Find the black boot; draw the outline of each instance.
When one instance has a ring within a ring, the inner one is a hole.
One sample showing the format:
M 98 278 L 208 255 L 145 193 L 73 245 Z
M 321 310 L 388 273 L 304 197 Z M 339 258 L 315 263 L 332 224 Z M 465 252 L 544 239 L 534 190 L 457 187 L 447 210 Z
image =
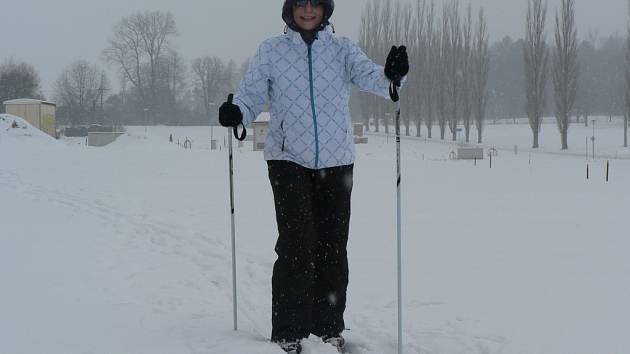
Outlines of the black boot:
M 322 341 L 335 347 L 339 352 L 339 353 L 343 353 L 344 352 L 345 340 L 341 334 L 340 334 L 336 336 L 326 336 L 322 337 Z
M 277 342 L 281 349 L 283 349 L 286 353 L 291 354 L 299 354 L 302 352 L 302 348 L 300 342 L 298 341 L 292 341 L 290 342 L 284 341 L 280 342 Z

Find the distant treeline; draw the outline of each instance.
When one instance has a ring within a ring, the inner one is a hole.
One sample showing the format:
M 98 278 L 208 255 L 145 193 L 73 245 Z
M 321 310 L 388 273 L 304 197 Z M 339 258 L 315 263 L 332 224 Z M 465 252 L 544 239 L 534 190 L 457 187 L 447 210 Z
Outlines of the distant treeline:
M 35 68 L 28 63 L 5 57 L 0 67 L 0 101 L 23 97 L 48 99 L 58 103 L 58 122 L 69 125 L 110 124 L 140 124 L 199 125 L 216 124 L 218 107 L 229 93 L 234 91 L 249 65 L 226 60 L 212 54 L 191 60 L 183 58 L 176 48 L 178 33 L 176 21 L 171 13 L 159 11 L 143 11 L 122 18 L 113 27 L 111 35 L 102 52 L 102 63 L 92 63 L 82 60 L 73 62 L 57 77 L 51 97 L 44 97 L 41 92 L 39 77 Z M 370 19 L 370 13 L 365 14 L 359 43 L 365 46 L 372 43 L 365 51 L 377 62 L 384 62 L 387 46 L 401 43 L 422 30 L 420 39 L 410 41 L 412 63 L 449 59 L 449 52 L 461 50 L 472 55 L 477 43 L 482 57 L 471 57 L 471 63 L 455 64 L 450 69 L 453 75 L 464 75 L 463 79 L 474 83 L 476 75 L 473 65 L 482 65 L 484 58 L 488 58 L 487 81 L 483 98 L 471 86 L 469 98 L 475 109 L 483 108 L 483 119 L 526 117 L 526 81 L 524 57 L 525 39 L 502 38 L 498 40 L 487 37 L 483 12 L 456 12 L 457 1 L 443 9 L 433 9 L 431 2 L 422 1 L 423 6 L 401 7 L 404 11 L 396 13 L 397 5 L 387 15 L 391 22 L 401 27 L 383 37 L 372 37 L 370 23 L 378 24 L 378 18 Z M 572 116 L 605 115 L 622 115 L 624 111 L 626 37 L 618 35 L 599 37 L 595 32 L 579 33 L 577 91 Z M 355 92 L 352 103 L 355 120 L 362 121 L 373 114 L 365 109 L 377 109 L 381 114 L 380 119 L 386 119 L 387 106 L 374 106 Z M 420 87 L 424 93 L 416 94 L 430 104 L 437 101 L 428 91 L 438 89 L 441 81 L 447 84 L 446 90 L 453 90 L 455 83 L 444 82 L 447 74 L 440 79 L 433 78 L 429 86 L 418 86 L 410 81 L 408 89 Z M 436 35 L 462 30 L 461 45 L 469 44 L 471 48 L 450 48 L 439 38 L 432 38 L 431 27 Z M 551 116 L 555 112 L 552 83 L 548 80 L 544 114 Z M 422 19 L 424 27 L 405 31 L 404 20 L 412 27 L 415 19 Z M 118 74 L 115 79 L 107 78 L 103 65 L 115 68 Z M 396 39 L 397 43 L 378 43 L 379 38 Z M 381 11 L 386 5 L 405 1 L 387 0 L 381 6 Z M 552 31 L 547 32 L 549 43 L 554 39 Z M 426 76 L 411 74 L 412 78 L 422 79 Z M 442 51 L 433 58 L 429 51 Z M 463 73 L 457 66 L 468 65 Z M 406 97 L 413 102 L 414 92 Z M 444 26 L 461 26 L 453 30 Z M 402 16 L 411 10 L 410 18 Z M 429 24 L 431 14 L 437 17 Z M 454 102 L 451 95 L 444 98 Z M 455 81 L 463 78 L 450 76 Z M 440 112 L 434 111 L 435 120 Z M 475 107 L 474 100 L 481 101 Z
M 580 40 L 578 48 L 578 62 L 577 93 L 573 112 L 573 116 L 608 115 L 623 115 L 625 84 L 624 74 L 625 70 L 625 37 L 614 35 L 601 38 L 592 33 L 587 35 L 588 39 Z M 523 50 L 525 43 L 524 39 L 513 40 L 508 36 L 490 46 L 490 53 L 491 61 L 488 86 L 488 113 L 487 118 L 493 119 L 526 117 L 526 91 Z M 554 116 L 553 92 L 550 79 L 546 91 L 547 103 L 544 114 L 548 116 Z

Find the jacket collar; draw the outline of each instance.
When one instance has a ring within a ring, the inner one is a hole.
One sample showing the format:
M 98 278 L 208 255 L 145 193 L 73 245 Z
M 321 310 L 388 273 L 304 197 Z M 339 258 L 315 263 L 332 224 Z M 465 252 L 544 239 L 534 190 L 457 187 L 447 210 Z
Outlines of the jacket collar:
M 300 33 L 290 28 L 287 28 L 286 38 L 290 40 L 297 45 L 304 43 L 305 45 L 305 42 L 302 37 Z M 325 29 L 316 33 L 316 42 L 319 41 L 323 43 L 327 42 L 333 37 L 328 28 L 327 26 Z

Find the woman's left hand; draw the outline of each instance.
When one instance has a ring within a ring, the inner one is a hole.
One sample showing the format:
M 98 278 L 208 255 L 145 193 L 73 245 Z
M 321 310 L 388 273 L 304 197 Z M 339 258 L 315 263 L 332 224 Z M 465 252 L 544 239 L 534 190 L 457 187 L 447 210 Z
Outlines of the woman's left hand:
M 406 47 L 404 45 L 399 47 L 393 46 L 387 58 L 385 69 L 385 74 L 387 78 L 395 84 L 395 86 L 400 87 L 402 79 L 408 74 L 409 70 L 409 63 L 408 56 L 406 51 Z

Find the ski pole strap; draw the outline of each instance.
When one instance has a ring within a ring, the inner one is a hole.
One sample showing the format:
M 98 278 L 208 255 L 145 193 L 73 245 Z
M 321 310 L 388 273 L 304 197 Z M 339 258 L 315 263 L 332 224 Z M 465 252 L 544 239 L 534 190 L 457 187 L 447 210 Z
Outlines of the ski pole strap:
M 238 126 L 234 127 L 233 128 L 233 132 L 236 139 L 240 141 L 244 141 L 247 135 L 247 131 L 244 125 L 240 124 L 243 128 L 242 134 L 239 137 L 238 130 Z
M 392 81 L 390 84 L 389 90 L 390 96 L 393 102 L 398 102 L 400 98 L 398 91 L 398 89 L 396 89 L 400 86 L 398 85 Z

